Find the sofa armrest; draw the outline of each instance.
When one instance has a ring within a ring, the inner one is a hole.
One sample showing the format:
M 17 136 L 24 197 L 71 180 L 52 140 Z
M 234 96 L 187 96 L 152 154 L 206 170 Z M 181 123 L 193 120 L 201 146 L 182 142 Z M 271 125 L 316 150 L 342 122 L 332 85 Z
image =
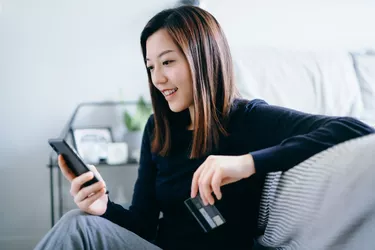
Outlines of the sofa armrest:
M 272 173 L 268 174 L 265 187 L 262 196 L 259 220 L 259 228 L 265 232 L 258 239 L 258 243 L 266 247 L 278 247 L 292 249 L 331 249 L 344 243 L 351 247 L 346 249 L 365 249 L 358 246 L 375 245 L 375 238 L 365 233 L 370 229 L 375 230 L 375 197 L 373 193 L 375 186 L 375 164 L 373 160 L 373 155 L 375 151 L 375 133 L 341 143 L 317 154 L 284 173 Z M 351 225 L 357 225 L 361 222 L 355 229 Z

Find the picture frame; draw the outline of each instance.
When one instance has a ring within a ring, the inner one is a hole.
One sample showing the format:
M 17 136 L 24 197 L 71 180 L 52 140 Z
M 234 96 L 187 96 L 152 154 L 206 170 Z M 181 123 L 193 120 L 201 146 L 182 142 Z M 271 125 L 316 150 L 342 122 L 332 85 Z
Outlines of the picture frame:
M 77 152 L 81 156 L 85 163 L 92 164 L 97 164 L 106 161 L 108 150 L 107 152 L 108 143 L 113 143 L 113 138 L 112 129 L 109 127 L 85 127 L 83 128 L 72 128 L 72 134 L 73 144 Z

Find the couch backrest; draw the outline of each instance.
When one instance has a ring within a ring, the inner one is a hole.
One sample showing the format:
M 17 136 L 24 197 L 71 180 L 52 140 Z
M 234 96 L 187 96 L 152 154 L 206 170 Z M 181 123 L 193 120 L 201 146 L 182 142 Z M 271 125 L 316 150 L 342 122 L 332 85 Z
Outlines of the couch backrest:
M 260 48 L 256 49 L 236 50 L 232 49 L 237 85 L 243 97 L 251 99 L 256 98 L 260 98 L 265 100 L 269 103 L 295 109 L 306 112 L 317 114 L 360 117 L 363 110 L 363 105 L 359 85 L 353 65 L 353 61 L 349 52 L 343 51 L 296 51 L 284 49 Z
M 375 50 L 368 50 L 370 51 L 365 51 L 361 53 L 359 52 L 353 53 L 354 66 L 357 76 L 362 96 L 363 106 L 364 109 L 361 116 L 361 120 L 365 122 L 374 126 L 375 127 Z

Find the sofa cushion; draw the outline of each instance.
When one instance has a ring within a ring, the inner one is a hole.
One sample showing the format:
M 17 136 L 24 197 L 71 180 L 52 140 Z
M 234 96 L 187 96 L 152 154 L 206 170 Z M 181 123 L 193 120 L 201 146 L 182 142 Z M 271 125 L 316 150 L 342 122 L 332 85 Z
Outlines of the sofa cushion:
M 369 51 L 364 53 L 359 53 L 353 54 L 354 65 L 357 75 L 362 96 L 363 104 L 364 108 L 360 119 L 371 125 L 375 126 L 375 51 Z
M 296 51 L 284 49 L 273 49 L 269 48 L 237 50 L 239 49 L 232 49 L 233 54 L 235 77 L 238 88 L 243 97 L 248 99 L 261 98 L 272 104 L 299 110 L 310 113 L 329 115 L 360 117 L 363 107 L 358 81 L 354 70 L 353 63 L 350 53 L 339 51 Z

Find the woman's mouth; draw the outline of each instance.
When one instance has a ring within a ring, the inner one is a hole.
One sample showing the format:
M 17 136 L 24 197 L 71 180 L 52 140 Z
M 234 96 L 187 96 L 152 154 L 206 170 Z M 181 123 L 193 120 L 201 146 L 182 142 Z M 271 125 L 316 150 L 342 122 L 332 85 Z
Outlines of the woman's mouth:
M 175 89 L 166 90 L 162 92 L 166 99 L 173 96 L 173 95 L 177 92 L 178 88 L 173 88 Z

